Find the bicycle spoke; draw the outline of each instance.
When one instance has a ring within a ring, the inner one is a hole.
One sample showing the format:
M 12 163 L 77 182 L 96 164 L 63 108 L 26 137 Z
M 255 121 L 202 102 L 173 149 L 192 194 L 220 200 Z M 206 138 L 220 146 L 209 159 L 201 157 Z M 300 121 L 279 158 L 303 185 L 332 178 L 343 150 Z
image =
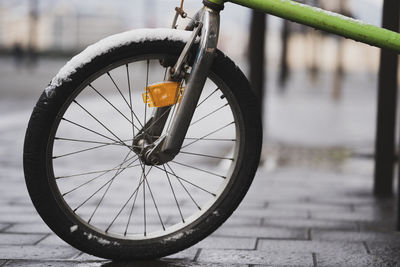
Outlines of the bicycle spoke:
M 56 159 L 72 155 L 74 155 L 85 152 L 100 148 L 101 148 L 113 145 L 119 145 L 116 143 L 108 143 L 110 144 L 105 144 L 89 148 L 83 149 L 76 151 L 64 154 L 57 156 L 52 157 L 52 159 Z
M 128 165 L 129 166 L 125 167 L 122 169 L 115 175 L 109 180 L 99 188 L 91 195 L 79 205 L 72 211 L 75 212 L 86 203 L 95 195 L 111 182 L 120 174 L 130 166 Z M 132 162 L 131 164 L 133 164 Z
M 88 143 L 96 144 L 113 145 L 122 145 L 117 142 L 117 141 L 112 143 L 102 142 L 90 140 L 79 139 L 75 139 L 59 137 L 55 137 L 54 140 L 65 141 L 75 142 Z M 134 140 L 132 139 L 126 139 L 128 140 L 123 140 L 123 142 L 126 142 Z
M 132 113 L 134 113 L 133 109 L 132 108 L 129 104 L 125 97 L 116 83 L 109 72 L 107 72 L 108 77 L 109 77 L 117 90 Z M 143 125 L 139 122 L 141 121 L 138 121 L 141 127 L 143 127 Z
M 228 103 L 226 103 L 226 104 L 214 110 L 206 115 L 205 115 L 194 122 L 189 125 L 191 126 L 210 116 L 215 113 L 227 106 L 228 106 Z
M 168 174 L 166 170 L 165 165 L 163 165 L 164 171 L 168 181 L 170 187 L 176 204 L 180 215 L 183 223 L 185 223 L 185 222 L 180 206 L 178 201 L 173 187 Z
M 205 157 L 212 158 L 216 159 L 229 160 L 233 161 L 235 159 L 231 158 L 223 157 L 208 155 L 199 153 L 195 153 L 183 151 L 178 152 L 181 153 L 191 155 Z
M 218 88 L 217 88 L 204 99 L 196 106 L 196 109 L 201 105 L 208 99 L 216 92 L 220 89 Z
M 190 137 L 186 137 L 185 139 L 190 140 L 207 141 L 225 141 L 235 142 L 238 140 L 234 139 L 226 139 L 210 138 L 203 138 L 200 140 L 199 139 L 199 138 Z
M 87 175 L 93 174 L 104 173 L 112 171 L 117 169 L 118 166 L 115 167 L 111 169 L 104 170 L 98 171 L 93 171 L 82 173 L 75 174 L 71 175 L 61 176 L 55 177 L 56 180 L 61 179 L 75 177 Z M 135 157 L 136 155 L 131 158 L 131 159 Z
M 148 128 L 149 129 L 162 118 L 163 118 L 163 117 L 166 113 L 170 111 L 173 106 L 171 106 L 163 112 L 161 116 L 160 115 L 158 119 L 153 122 L 151 122 L 151 124 L 147 127 L 146 128 L 146 132 Z M 153 137 L 158 137 L 156 136 L 150 136 Z
M 97 122 L 102 126 L 117 139 L 120 143 L 124 145 L 128 148 L 130 149 L 132 148 L 127 145 L 115 134 L 106 126 L 99 120 L 86 109 L 82 106 L 75 100 L 72 101 L 77 104 L 80 107 L 90 116 Z
M 147 232 L 147 226 L 146 209 L 146 183 L 143 183 L 143 203 L 144 219 L 144 236 L 146 236 Z M 145 173 L 145 166 L 142 166 L 143 174 Z M 144 181 L 146 180 L 146 176 L 143 177 Z
M 60 119 L 68 122 L 74 125 L 91 132 L 107 139 L 112 141 L 117 142 L 117 141 L 107 136 L 95 131 L 88 128 L 84 126 L 74 122 L 68 119 L 64 118 Z
M 151 189 L 150 185 L 147 178 L 146 180 L 145 178 L 146 183 L 152 199 L 154 205 L 156 210 L 161 224 L 164 231 L 165 231 L 165 227 L 163 222 L 157 205 Z
M 146 84 L 145 88 L 146 96 L 146 98 L 148 93 L 148 89 L 149 73 L 149 60 L 147 60 L 146 75 Z M 144 116 L 144 120 L 143 125 L 146 125 L 147 119 L 147 104 L 145 101 L 144 104 L 145 109 Z
M 191 145 L 203 139 L 204 138 L 209 136 L 222 130 L 231 125 L 235 123 L 234 121 L 224 126 L 217 129 L 218 130 L 212 131 L 212 132 L 201 137 L 186 145 L 181 148 L 182 149 Z
M 191 195 L 189 191 L 178 177 L 171 167 L 170 167 L 168 163 L 166 163 L 166 164 L 171 171 L 173 173 L 171 173 L 177 180 L 188 195 L 189 197 L 197 208 L 200 210 L 201 210 L 201 208 L 198 204 L 194 199 L 192 195 Z M 164 169 L 167 174 L 169 173 L 165 168 L 165 166 L 164 165 Z
M 131 219 L 137 198 L 139 190 L 136 190 L 136 191 L 133 203 L 132 202 L 132 207 L 131 207 L 128 219 L 125 230 L 124 235 L 125 236 L 126 236 Z M 142 180 L 142 176 L 141 179 L 140 178 L 139 183 L 137 187 L 139 187 Z
M 121 163 L 117 165 L 112 169 L 108 170 L 107 171 L 100 174 L 85 182 L 70 190 L 62 194 L 62 196 L 64 196 L 74 191 L 95 180 L 114 170 L 116 170 L 121 166 L 130 160 L 131 160 L 137 155 L 134 155 L 134 156 L 130 158 L 125 160 Z M 138 157 L 135 161 L 139 159 Z M 133 167 L 135 166 L 130 166 Z
M 176 172 L 168 172 L 167 170 L 168 173 L 172 175 L 178 179 L 183 181 L 203 191 L 204 192 L 205 192 L 214 196 L 215 198 L 216 194 L 213 193 L 208 190 L 201 187 L 191 182 L 186 179 L 179 176 L 174 173 Z M 161 168 L 157 166 L 152 166 L 154 167 L 161 170 L 162 172 L 163 168 L 162 170 Z M 169 165 L 167 162 L 167 166 L 172 169 Z
M 110 171 L 106 172 L 91 179 L 70 190 L 62 194 L 62 196 L 64 196 L 84 186 L 99 178 L 112 171 L 111 169 Z M 139 166 L 139 164 L 135 165 L 125 168 L 127 169 L 132 168 Z M 112 169 L 114 170 L 118 170 L 118 168 L 114 168 L 116 169 Z M 136 158 L 135 162 L 137 160 Z
M 122 212 L 125 208 L 126 206 L 135 194 L 139 189 L 142 184 L 143 184 L 144 181 L 144 177 L 134 191 L 129 197 L 128 199 L 124 204 L 117 214 L 113 219 L 112 221 L 105 231 L 106 233 L 109 230 L 112 225 Z M 151 171 L 152 167 L 151 166 L 146 175 L 143 173 L 142 172 L 141 176 L 146 177 L 149 173 Z
M 133 110 L 132 100 L 131 85 L 130 81 L 129 68 L 128 64 L 127 63 L 126 66 L 127 79 L 128 87 L 129 97 L 129 101 L 131 108 L 131 119 L 133 123 L 133 116 L 134 115 Z M 132 125 L 132 138 L 134 138 L 135 134 L 135 127 L 137 127 L 133 124 Z M 135 117 L 138 119 L 136 115 L 135 113 Z M 139 128 L 138 131 L 140 131 Z M 140 122 L 139 119 L 138 121 Z
M 226 177 L 209 171 L 205 170 L 195 167 L 185 164 L 175 161 L 170 161 L 173 163 L 189 168 L 200 171 L 206 173 L 219 177 L 225 179 Z
M 91 223 L 90 222 L 98 209 L 100 205 L 103 201 L 105 196 L 111 187 L 112 183 L 113 185 L 114 178 L 111 183 L 110 182 L 106 189 L 101 198 L 96 206 L 89 219 L 87 222 L 87 223 Z M 123 162 L 125 161 L 131 152 L 132 151 L 129 151 L 123 160 Z M 121 169 L 122 167 L 122 164 L 121 164 L 115 174 L 116 176 Z M 137 159 L 134 161 L 135 162 Z
M 123 117 L 133 126 L 131 127 L 136 127 L 138 131 L 139 129 L 134 125 L 133 118 L 132 116 L 131 120 L 129 119 L 113 104 L 102 94 L 90 84 L 88 86 L 91 88 L 103 99 L 115 110 Z M 132 115 L 132 112 L 131 113 Z

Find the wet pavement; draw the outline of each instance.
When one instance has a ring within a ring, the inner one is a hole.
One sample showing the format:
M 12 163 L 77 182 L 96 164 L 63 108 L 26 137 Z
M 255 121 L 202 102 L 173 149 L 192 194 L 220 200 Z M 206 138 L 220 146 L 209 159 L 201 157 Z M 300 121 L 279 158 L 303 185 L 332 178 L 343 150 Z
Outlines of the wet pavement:
M 266 125 L 274 128 L 268 133 L 269 140 L 264 147 L 263 160 L 250 191 L 238 209 L 228 221 L 209 237 L 187 250 L 158 260 L 142 262 L 113 262 L 90 256 L 70 247 L 51 232 L 34 210 L 25 187 L 22 166 L 22 144 L 29 114 L 35 99 L 41 90 L 39 84 L 45 84 L 51 75 L 47 72 L 62 63 L 55 60 L 44 66 L 34 74 L 23 72 L 16 76 L 9 65 L 0 64 L 1 93 L 0 104 L 0 185 L 0 266 L 241 266 L 277 266 L 282 265 L 307 266 L 400 266 L 400 233 L 395 232 L 395 199 L 377 199 L 372 196 L 372 180 L 373 164 L 371 160 L 351 157 L 354 152 L 371 150 L 372 145 L 373 115 L 374 91 L 369 91 L 369 98 L 364 94 L 359 100 L 360 108 L 355 104 L 349 109 L 350 97 L 345 97 L 341 104 L 322 104 L 317 99 L 306 103 L 293 100 L 297 94 L 305 96 L 297 90 L 285 100 L 277 94 L 270 95 L 270 120 Z M 314 108 L 320 111 L 314 122 L 310 119 L 304 128 L 297 122 L 291 124 L 287 122 L 290 113 L 305 119 Z M 332 122 L 345 132 L 328 132 Z M 324 127 L 321 135 L 311 134 L 319 127 Z M 328 114 L 330 123 L 321 119 Z M 353 100 L 358 91 L 350 91 Z M 279 123 L 278 112 L 285 121 Z

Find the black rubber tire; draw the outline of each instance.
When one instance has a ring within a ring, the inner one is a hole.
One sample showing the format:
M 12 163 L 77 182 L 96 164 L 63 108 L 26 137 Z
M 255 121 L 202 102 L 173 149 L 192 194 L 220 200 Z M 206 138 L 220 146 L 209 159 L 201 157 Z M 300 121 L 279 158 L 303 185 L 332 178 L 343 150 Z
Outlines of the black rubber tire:
M 71 75 L 69 80 L 59 85 L 49 97 L 44 92 L 37 103 L 31 116 L 25 137 L 24 152 L 24 168 L 26 183 L 29 193 L 35 207 L 48 226 L 61 238 L 74 247 L 82 251 L 102 258 L 131 260 L 159 258 L 177 252 L 195 244 L 215 231 L 233 212 L 244 197 L 252 181 L 258 166 L 262 142 L 262 128 L 258 103 L 251 90 L 248 80 L 236 65 L 226 56 L 218 50 L 211 71 L 223 81 L 231 91 L 239 106 L 244 124 L 244 142 L 241 146 L 241 163 L 236 175 L 215 205 L 200 218 L 187 227 L 164 237 L 143 240 L 139 241 L 123 240 L 103 235 L 83 225 L 67 212 L 58 199 L 57 193 L 53 189 L 52 185 L 54 177 L 51 169 L 46 162 L 48 151 L 51 147 L 51 133 L 56 123 L 56 119 L 63 105 L 85 79 L 100 69 L 120 60 L 137 55 L 156 53 L 170 54 L 178 57 L 184 45 L 181 41 L 146 41 L 138 43 L 131 43 L 111 50 L 106 54 L 97 56 L 90 62 L 84 65 Z M 79 228 L 71 233 L 71 227 L 79 224 Z

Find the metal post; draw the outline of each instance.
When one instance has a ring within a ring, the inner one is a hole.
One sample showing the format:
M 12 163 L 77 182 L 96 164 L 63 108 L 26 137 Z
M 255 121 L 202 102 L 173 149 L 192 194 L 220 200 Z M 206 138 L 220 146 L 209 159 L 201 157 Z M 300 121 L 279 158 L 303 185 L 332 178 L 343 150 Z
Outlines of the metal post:
M 397 199 L 398 197 L 397 206 L 397 231 L 400 231 L 400 171 L 398 171 L 398 184 Z
M 286 88 L 286 83 L 289 77 L 290 73 L 290 71 L 288 61 L 288 47 L 289 43 L 290 27 L 290 23 L 288 20 L 284 20 L 283 25 L 281 36 L 282 43 L 281 48 L 280 66 L 279 67 L 280 70 L 279 75 L 279 84 L 281 92 L 284 92 Z
M 266 15 L 262 12 L 256 11 L 252 11 L 251 27 L 249 45 L 250 80 L 252 86 L 259 101 L 260 107 L 262 111 L 263 107 L 264 87 L 265 77 L 265 68 L 264 64 L 265 54 L 265 42 L 266 20 Z
M 376 132 L 375 155 L 374 191 L 375 196 L 392 196 L 393 192 L 393 179 L 394 173 L 395 151 L 396 116 L 397 96 L 397 83 L 398 57 L 397 53 L 386 49 L 382 49 L 381 54 L 379 76 L 378 101 L 377 126 Z M 382 26 L 393 31 L 398 31 L 399 27 L 399 20 L 400 2 L 397 0 L 384 0 Z

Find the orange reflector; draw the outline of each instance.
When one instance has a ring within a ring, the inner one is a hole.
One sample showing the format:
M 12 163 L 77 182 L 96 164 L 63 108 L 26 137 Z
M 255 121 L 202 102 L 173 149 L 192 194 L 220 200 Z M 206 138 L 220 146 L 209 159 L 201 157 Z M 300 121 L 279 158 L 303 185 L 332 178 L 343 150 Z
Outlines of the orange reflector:
M 146 92 L 142 94 L 143 100 L 144 103 L 148 103 L 149 107 L 163 107 L 173 105 L 177 103 L 182 98 L 183 89 L 178 82 L 164 82 L 160 83 L 151 85 L 146 88 Z

